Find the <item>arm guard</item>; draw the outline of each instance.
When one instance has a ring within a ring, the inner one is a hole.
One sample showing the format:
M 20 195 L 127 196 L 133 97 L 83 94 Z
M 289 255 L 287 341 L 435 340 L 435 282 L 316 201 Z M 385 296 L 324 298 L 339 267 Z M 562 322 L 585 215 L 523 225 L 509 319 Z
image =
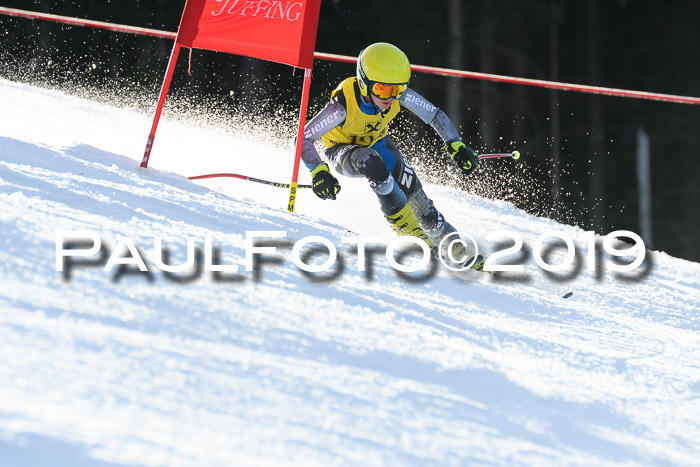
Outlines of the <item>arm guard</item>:
M 312 169 L 316 168 L 322 161 L 319 154 L 314 145 L 314 143 L 330 130 L 339 125 L 346 119 L 346 111 L 344 106 L 334 98 L 329 104 L 325 107 L 307 123 L 304 129 L 304 137 L 301 156 L 306 166 Z
M 426 123 L 432 126 L 445 143 L 455 140 L 460 140 L 459 134 L 450 120 L 444 112 L 409 87 L 399 101 L 402 107 L 406 108 Z

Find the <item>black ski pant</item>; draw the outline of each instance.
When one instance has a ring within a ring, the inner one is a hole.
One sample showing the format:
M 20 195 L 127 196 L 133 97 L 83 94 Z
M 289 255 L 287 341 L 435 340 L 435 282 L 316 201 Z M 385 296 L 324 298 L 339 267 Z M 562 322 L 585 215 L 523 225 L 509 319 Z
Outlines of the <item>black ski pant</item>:
M 408 202 L 426 234 L 437 244 L 447 234 L 456 231 L 453 227 L 445 221 L 442 215 L 434 206 L 433 202 L 428 198 L 416 173 L 391 138 L 385 137 L 386 146 L 395 162 L 391 174 L 385 161 L 379 153 L 370 147 L 351 144 L 339 144 L 327 149 L 326 154 L 334 170 L 340 174 L 350 177 L 363 177 L 367 178 L 372 189 L 378 197 L 383 214 L 387 216 L 397 213 Z

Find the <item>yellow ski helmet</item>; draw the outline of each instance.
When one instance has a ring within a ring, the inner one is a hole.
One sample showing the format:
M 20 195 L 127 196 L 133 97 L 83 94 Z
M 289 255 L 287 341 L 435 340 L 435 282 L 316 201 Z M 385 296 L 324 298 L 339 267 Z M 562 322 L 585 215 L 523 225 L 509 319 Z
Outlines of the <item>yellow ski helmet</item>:
M 357 80 L 362 95 L 367 96 L 374 83 L 396 85 L 392 97 L 398 98 L 405 91 L 411 76 L 410 62 L 405 54 L 397 47 L 388 43 L 379 42 L 371 45 L 360 52 L 357 62 Z

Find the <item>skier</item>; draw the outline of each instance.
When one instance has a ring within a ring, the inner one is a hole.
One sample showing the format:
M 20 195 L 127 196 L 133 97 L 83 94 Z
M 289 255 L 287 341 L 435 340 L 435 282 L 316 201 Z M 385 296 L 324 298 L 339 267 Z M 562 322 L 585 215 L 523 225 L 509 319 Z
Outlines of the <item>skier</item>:
M 388 134 L 389 124 L 402 108 L 409 110 L 435 129 L 445 143 L 445 149 L 465 175 L 471 174 L 479 161 L 473 150 L 466 146 L 446 114 L 408 86 L 411 75 L 410 64 L 406 55 L 397 47 L 388 43 L 375 43 L 362 50 L 357 61 L 356 76 L 345 79 L 331 94 L 331 101 L 305 126 L 302 153 L 303 161 L 311 171 L 313 192 L 320 198 L 335 200 L 342 187 L 314 146 L 314 142 L 321 138 L 326 148 L 325 155 L 336 173 L 351 177 L 365 177 L 378 199 L 382 212 L 398 235 L 411 235 L 423 239 L 434 253 L 443 238 L 457 230 L 447 222 L 425 193 L 416 173 Z M 463 255 L 464 247 L 458 243 L 462 250 L 452 252 Z

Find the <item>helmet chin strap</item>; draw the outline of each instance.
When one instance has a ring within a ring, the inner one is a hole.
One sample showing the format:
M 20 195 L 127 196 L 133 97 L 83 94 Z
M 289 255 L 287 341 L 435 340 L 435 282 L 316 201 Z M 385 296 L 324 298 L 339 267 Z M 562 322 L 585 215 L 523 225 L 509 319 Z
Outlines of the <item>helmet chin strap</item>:
M 367 96 L 363 96 L 363 97 L 367 97 L 375 112 L 375 114 L 378 113 L 382 114 L 382 118 L 384 115 L 381 109 L 374 103 L 374 99 L 372 98 L 371 91 L 367 85 Z
M 379 113 L 383 119 L 386 115 L 389 111 L 391 107 L 387 108 L 388 109 L 383 110 L 375 104 L 370 88 L 370 86 L 367 86 L 367 96 L 362 96 L 367 98 L 373 107 L 375 114 Z
M 370 100 L 375 110 L 375 113 L 379 113 L 383 119 L 384 119 L 391 108 L 392 107 L 388 107 L 388 108 L 383 110 L 375 104 L 372 98 L 370 96 Z
M 375 113 L 379 113 L 380 114 L 382 118 L 384 118 L 391 108 L 391 106 L 388 108 L 383 110 L 378 106 L 375 103 L 373 98 L 372 97 L 371 92 L 368 88 L 368 96 L 367 96 L 375 111 Z

